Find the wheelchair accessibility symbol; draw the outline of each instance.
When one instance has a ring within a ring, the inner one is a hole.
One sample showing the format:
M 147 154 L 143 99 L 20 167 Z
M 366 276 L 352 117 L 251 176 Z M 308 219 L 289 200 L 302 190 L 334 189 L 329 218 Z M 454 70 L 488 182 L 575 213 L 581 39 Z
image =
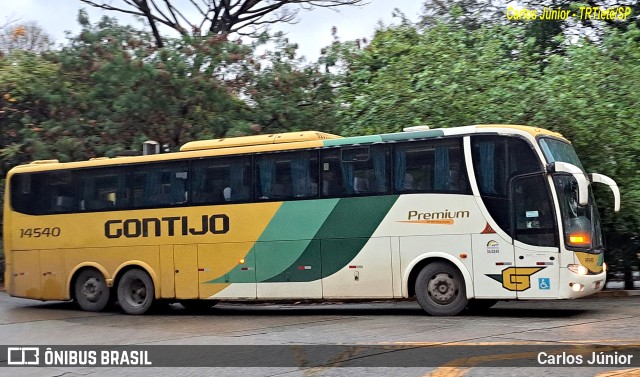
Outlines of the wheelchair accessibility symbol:
M 538 278 L 539 285 L 539 289 L 542 290 L 550 290 L 550 278 Z

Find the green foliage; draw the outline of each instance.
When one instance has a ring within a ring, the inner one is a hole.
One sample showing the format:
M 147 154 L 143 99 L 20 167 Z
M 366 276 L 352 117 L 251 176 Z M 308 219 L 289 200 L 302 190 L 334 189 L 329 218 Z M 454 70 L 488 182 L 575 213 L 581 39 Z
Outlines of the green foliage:
M 65 85 L 59 74 L 57 65 L 46 60 L 40 56 L 25 52 L 17 51 L 0 60 L 0 126 L 2 130 L 0 134 L 0 155 L 3 170 L 32 158 L 45 158 L 47 154 L 46 147 L 42 145 L 39 135 L 42 131 L 41 124 L 49 120 L 50 110 L 60 105 L 65 92 Z
M 323 72 L 318 64 L 313 64 L 305 66 L 302 59 L 296 57 L 297 45 L 289 43 L 282 35 L 276 34 L 272 41 L 275 45 L 275 49 L 264 54 L 258 62 L 245 71 L 244 76 L 247 80 L 245 91 L 252 108 L 251 121 L 262 126 L 262 132 L 269 133 L 305 130 L 311 129 L 328 132 L 338 132 L 335 105 L 335 97 L 332 85 L 332 76 Z
M 212 35 L 204 37 L 184 36 L 179 39 L 168 40 L 164 48 L 157 48 L 150 33 L 119 25 L 115 20 L 106 17 L 96 24 L 92 25 L 84 11 L 78 16 L 83 30 L 61 50 L 41 55 L 16 52 L 0 59 L 0 122 L 4 131 L 0 140 L 0 157 L 4 171 L 14 165 L 36 159 L 56 158 L 62 161 L 71 161 L 103 156 L 114 156 L 126 149 L 139 150 L 143 141 L 153 139 L 174 149 L 188 141 L 250 134 L 256 131 L 249 126 L 257 123 L 266 131 L 275 132 L 313 128 L 328 130 L 335 125 L 332 88 L 316 66 L 304 66 L 295 56 L 297 46 L 288 43 L 280 36 L 271 37 L 265 34 L 258 42 L 275 41 L 274 49 L 257 58 L 254 52 L 256 47 L 229 40 L 223 35 Z
M 354 45 L 336 46 L 349 69 L 344 74 L 344 82 L 339 91 L 339 100 L 343 105 L 341 112 L 345 133 L 356 134 L 398 131 L 404 127 L 424 124 L 437 127 L 482 123 L 527 123 L 532 119 L 534 111 L 530 106 L 531 93 L 541 74 L 532 60 L 538 56 L 528 53 L 532 45 L 523 38 L 524 30 L 504 27 L 486 28 L 468 31 L 445 24 L 440 24 L 421 33 L 409 25 L 379 30 L 370 45 L 360 50 Z
M 640 162 L 637 157 L 640 153 L 640 137 L 637 120 L 637 110 L 640 106 L 640 94 L 637 89 L 640 82 L 640 66 L 638 62 L 640 55 L 640 31 L 633 24 L 625 34 L 614 30 L 609 32 L 602 47 L 589 43 L 583 43 L 570 46 L 565 57 L 553 56 L 545 73 L 544 82 L 539 85 L 539 97 L 544 98 L 534 119 L 536 125 L 561 132 L 572 141 L 588 170 L 601 172 L 614 178 L 620 187 L 622 195 L 622 211 L 617 214 L 612 213 L 613 200 L 607 190 L 595 191 L 599 200 L 603 205 L 601 211 L 606 229 L 614 238 L 627 239 L 623 244 L 628 244 L 629 237 L 638 233 L 640 229 Z
M 69 107 L 80 110 L 77 118 L 62 127 L 57 123 L 52 136 L 57 136 L 57 131 L 70 132 L 87 146 L 86 155 L 113 156 L 120 150 L 127 148 L 137 148 L 144 139 L 149 138 L 174 147 L 196 138 L 220 137 L 236 122 L 246 106 L 229 92 L 234 80 L 225 79 L 223 72 L 232 71 L 239 60 L 252 51 L 243 46 L 228 42 L 222 38 L 187 38 L 172 41 L 166 48 L 158 49 L 148 33 L 117 25 L 113 19 L 104 18 L 97 26 L 85 25 L 80 36 L 74 39 L 56 58 L 79 95 L 74 97 Z

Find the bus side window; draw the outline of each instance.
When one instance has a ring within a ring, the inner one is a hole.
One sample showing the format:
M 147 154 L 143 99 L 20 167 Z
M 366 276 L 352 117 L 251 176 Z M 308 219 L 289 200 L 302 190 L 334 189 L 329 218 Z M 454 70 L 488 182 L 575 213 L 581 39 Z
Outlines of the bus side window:
M 10 185 L 11 189 L 10 195 L 12 208 L 18 212 L 26 214 L 38 214 L 38 207 L 34 190 L 39 186 L 34 186 L 33 179 L 37 183 L 39 180 L 37 174 L 30 173 L 16 174 L 12 176 Z
M 343 183 L 343 176 L 341 172 L 341 167 L 340 150 L 336 148 L 333 149 L 322 150 L 322 162 L 321 166 L 322 176 L 322 197 L 331 197 L 340 196 L 346 193 L 345 185 Z
M 169 163 L 141 165 L 134 170 L 133 179 L 133 207 L 137 208 L 146 207 L 160 207 L 180 205 L 186 203 L 188 196 L 187 192 L 188 188 L 188 164 L 185 162 L 171 162 Z
M 13 209 L 22 213 L 34 215 L 42 215 L 58 213 L 67 213 L 76 211 L 78 208 L 78 202 L 76 184 L 76 176 L 74 172 L 70 171 L 37 173 L 17 174 L 12 177 L 11 186 L 11 201 Z
M 128 207 L 130 202 L 127 189 L 126 180 L 127 176 L 124 170 L 115 168 L 96 168 L 78 172 L 78 184 L 80 192 L 80 201 L 79 206 L 81 211 L 96 211 L 114 209 L 123 209 Z
M 251 179 L 251 161 L 250 157 L 230 157 L 228 158 L 204 159 L 193 163 L 191 184 L 192 196 L 191 202 L 195 204 L 214 204 L 228 202 L 245 202 L 250 200 L 251 194 L 251 189 L 250 185 Z
M 75 181 L 75 174 L 71 171 L 61 171 L 47 174 L 46 183 L 46 189 L 45 194 L 48 198 L 48 206 L 44 213 L 61 213 L 72 212 L 78 209 L 77 193 Z
M 317 151 L 296 151 L 290 152 L 260 155 L 256 159 L 256 176 L 255 195 L 258 200 L 281 200 L 311 198 L 317 197 L 318 193 Z
M 511 225 L 509 212 L 508 189 L 508 184 L 511 178 L 520 174 L 537 172 L 543 170 L 531 146 L 524 140 L 513 137 L 486 135 L 472 137 L 472 154 L 475 176 L 482 199 L 489 212 L 498 225 L 507 233 L 511 233 Z
M 385 194 L 390 193 L 390 147 L 386 145 L 373 145 L 361 147 L 350 147 L 326 149 L 322 151 L 322 197 L 328 197 Z
M 404 193 L 419 192 L 448 193 L 446 192 L 468 193 L 468 182 L 460 142 L 456 140 L 431 140 L 433 141 L 416 142 L 399 144 L 395 149 L 394 156 L 394 191 Z

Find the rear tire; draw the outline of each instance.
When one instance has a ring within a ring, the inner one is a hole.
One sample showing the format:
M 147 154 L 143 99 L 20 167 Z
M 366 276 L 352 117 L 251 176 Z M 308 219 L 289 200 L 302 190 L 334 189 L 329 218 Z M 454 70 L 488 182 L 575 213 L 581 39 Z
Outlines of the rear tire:
M 118 300 L 120 306 L 125 313 L 135 315 L 145 314 L 152 306 L 154 302 L 154 297 L 155 291 L 153 282 L 151 278 L 145 271 L 136 268 L 126 271 L 119 280 L 117 292 Z
M 420 272 L 417 278 L 415 286 L 416 298 L 421 307 L 428 313 L 435 316 L 451 316 L 456 315 L 463 311 L 468 304 L 468 300 L 466 296 L 466 288 L 463 276 L 457 268 L 446 262 L 433 262 L 424 267 Z
M 94 269 L 85 269 L 80 272 L 75 281 L 74 288 L 74 296 L 77 304 L 82 310 L 94 312 L 100 312 L 109 304 L 111 292 L 102 273 Z

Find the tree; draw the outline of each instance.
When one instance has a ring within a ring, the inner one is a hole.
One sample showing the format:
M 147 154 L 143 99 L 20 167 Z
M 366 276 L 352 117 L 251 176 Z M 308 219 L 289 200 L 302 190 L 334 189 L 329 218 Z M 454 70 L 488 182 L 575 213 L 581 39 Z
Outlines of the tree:
M 49 50 L 52 44 L 52 37 L 45 32 L 37 23 L 31 22 L 11 26 L 7 25 L 0 27 L 0 52 L 7 53 L 13 50 L 20 50 L 39 53 Z
M 42 56 L 22 51 L 15 51 L 0 60 L 0 130 L 0 174 L 4 175 L 13 166 L 35 159 L 51 158 L 45 147 L 41 142 L 39 133 L 43 130 L 42 123 L 47 121 L 52 115 L 50 109 L 62 106 L 67 91 L 64 84 L 64 79 L 61 75 L 57 65 L 48 61 Z
M 166 48 L 157 48 L 150 33 L 119 25 L 114 19 L 106 17 L 95 25 L 91 25 L 85 11 L 78 16 L 83 30 L 61 50 L 39 55 L 22 52 L 13 52 L 0 61 L 0 122 L 3 132 L 0 136 L 0 158 L 7 168 L 35 159 L 56 158 L 64 162 L 119 154 L 124 150 L 139 149 L 143 141 L 153 139 L 174 149 L 188 141 L 256 133 L 257 124 L 265 133 L 307 129 L 331 130 L 336 125 L 333 92 L 328 79 L 316 65 L 305 66 L 295 55 L 297 46 L 289 43 L 280 35 L 275 37 L 275 47 L 258 58 L 254 52 L 255 46 L 227 40 L 227 35 L 191 36 L 167 40 Z
M 453 0 L 449 1 L 435 0 L 424 0 L 423 11 L 419 25 L 423 27 L 432 27 L 441 22 L 457 25 L 469 30 L 485 27 L 504 25 L 516 26 L 525 29 L 527 38 L 535 38 L 537 51 L 541 54 L 541 67 L 546 66 L 546 58 L 552 54 L 562 53 L 567 45 L 573 40 L 586 37 L 594 41 L 601 41 L 606 30 L 611 28 L 625 30 L 632 24 L 640 25 L 640 2 L 633 0 L 587 0 L 583 2 L 577 2 L 570 0 L 525 0 L 517 2 L 512 2 L 501 0 Z M 618 18 L 611 19 L 603 18 L 597 20 L 580 13 L 580 7 L 599 8 L 609 10 L 621 7 L 630 7 L 631 15 L 623 19 Z M 544 8 L 555 10 L 569 11 L 567 19 L 540 19 Z M 525 9 L 531 11 L 536 11 L 536 20 L 525 17 L 514 17 L 514 10 Z M 558 38 L 564 36 L 568 38 Z
M 504 4 L 502 1 L 488 0 L 424 0 L 421 19 L 417 25 L 424 27 L 432 27 L 441 22 L 450 23 L 454 22 L 468 29 L 476 29 L 489 23 L 494 23 L 504 15 Z
M 621 189 L 622 203 L 621 213 L 612 214 L 613 199 L 608 189 L 596 186 L 595 191 L 600 204 L 607 203 L 601 209 L 601 215 L 610 246 L 619 251 L 628 250 L 623 259 L 627 259 L 630 248 L 638 243 L 629 239 L 640 231 L 640 161 L 636 156 L 640 155 L 640 142 L 636 110 L 640 105 L 640 97 L 637 88 L 640 83 L 640 66 L 637 62 L 640 57 L 640 30 L 634 25 L 630 25 L 628 31 L 622 32 L 615 29 L 608 29 L 601 45 L 584 40 L 568 47 L 565 56 L 553 56 L 538 87 L 539 97 L 545 99 L 537 103 L 537 111 L 534 120 L 536 125 L 561 132 L 572 141 L 588 170 L 608 175 L 616 180 Z M 631 254 L 635 261 L 637 249 Z
M 332 75 L 323 71 L 318 64 L 305 65 L 301 58 L 296 57 L 297 45 L 291 43 L 280 33 L 276 33 L 270 40 L 275 46 L 273 50 L 268 50 L 253 65 L 247 66 L 244 76 L 246 83 L 243 89 L 243 94 L 252 110 L 249 115 L 253 123 L 259 126 L 261 132 L 269 133 L 308 130 L 315 130 L 329 132 L 340 132 L 337 126 L 335 95 L 332 83 Z
M 533 111 L 528 106 L 535 98 L 533 89 L 540 74 L 534 60 L 538 57 L 531 52 L 532 41 L 521 43 L 524 33 L 522 29 L 503 26 L 492 28 L 481 28 L 471 32 L 450 24 L 441 24 L 421 32 L 410 24 L 378 30 L 370 45 L 362 49 L 351 43 L 334 46 L 338 50 L 346 70 L 338 90 L 338 100 L 341 104 L 340 111 L 345 134 L 363 134 L 400 131 L 403 127 L 419 125 L 442 127 L 488 122 L 527 123 L 532 119 Z
M 89 141 L 87 153 L 91 156 L 110 156 L 122 149 L 136 147 L 147 138 L 175 147 L 194 139 L 222 137 L 239 122 L 246 122 L 246 104 L 238 98 L 236 88 L 242 85 L 241 78 L 235 73 L 241 71 L 252 51 L 251 47 L 228 41 L 225 36 L 197 37 L 186 37 L 168 40 L 166 48 L 155 48 L 152 35 L 146 32 L 118 25 L 114 19 L 104 17 L 95 27 L 90 24 L 84 13 L 79 17 L 84 30 L 56 57 L 75 91 L 79 92 L 71 107 L 80 121 L 65 127 L 68 132 L 71 128 L 78 139 Z
M 121 6 L 114 6 L 109 3 L 90 0 L 79 0 L 89 5 L 100 8 L 144 17 L 151 28 L 158 47 L 164 47 L 164 41 L 159 31 L 159 26 L 163 25 L 175 30 L 184 35 L 230 34 L 235 33 L 242 35 L 258 36 L 269 25 L 282 22 L 291 22 L 295 20 L 298 10 L 292 6 L 297 5 L 303 9 L 310 9 L 314 7 L 335 7 L 345 5 L 360 5 L 364 0 L 209 0 L 190 0 L 192 8 L 188 9 L 181 4 L 176 6 L 177 0 L 121 0 Z M 184 15 L 191 12 L 199 14 L 190 19 Z

